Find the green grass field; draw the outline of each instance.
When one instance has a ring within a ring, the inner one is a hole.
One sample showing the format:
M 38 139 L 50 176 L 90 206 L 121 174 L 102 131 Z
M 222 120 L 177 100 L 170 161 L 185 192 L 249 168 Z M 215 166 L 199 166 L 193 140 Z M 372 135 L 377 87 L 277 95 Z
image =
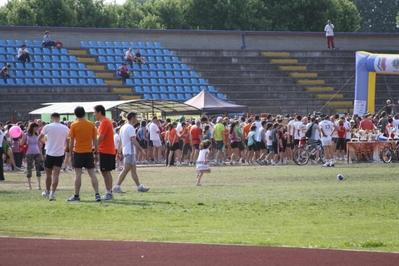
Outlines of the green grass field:
M 202 187 L 195 187 L 195 167 L 140 167 L 138 171 L 142 183 L 152 189 L 147 193 L 137 193 L 129 176 L 121 186 L 128 193 L 115 195 L 115 201 L 98 203 L 94 201 L 94 195 L 88 175 L 84 175 L 80 203 L 67 203 L 66 199 L 73 194 L 73 174 L 61 174 L 59 189 L 56 194 L 57 201 L 51 202 L 41 197 L 41 190 L 27 190 L 27 181 L 22 173 L 6 173 L 6 182 L 0 182 L 0 236 L 16 237 L 94 239 L 181 242 L 305 247 L 389 251 L 399 251 L 399 197 L 398 170 L 395 164 L 339 164 L 334 168 L 323 168 L 319 166 L 234 166 L 212 167 L 212 173 L 203 175 Z M 101 195 L 105 190 L 102 177 L 99 173 Z M 335 176 L 340 173 L 344 175 L 344 181 L 339 181 Z M 119 171 L 113 173 L 115 183 Z

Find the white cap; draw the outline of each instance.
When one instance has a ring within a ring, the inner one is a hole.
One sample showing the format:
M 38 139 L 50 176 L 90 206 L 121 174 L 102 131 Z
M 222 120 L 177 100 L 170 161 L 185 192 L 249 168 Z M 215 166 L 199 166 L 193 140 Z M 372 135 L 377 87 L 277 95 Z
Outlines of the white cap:
M 217 116 L 217 123 L 218 123 L 223 119 L 220 115 L 218 118 Z

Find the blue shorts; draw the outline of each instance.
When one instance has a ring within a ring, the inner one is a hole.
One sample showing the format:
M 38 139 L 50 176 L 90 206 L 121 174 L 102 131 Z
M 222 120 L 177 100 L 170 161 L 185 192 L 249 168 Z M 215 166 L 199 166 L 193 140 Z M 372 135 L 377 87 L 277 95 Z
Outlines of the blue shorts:
M 224 145 L 224 141 L 222 140 L 220 141 L 216 141 L 217 143 L 217 150 L 222 150 Z

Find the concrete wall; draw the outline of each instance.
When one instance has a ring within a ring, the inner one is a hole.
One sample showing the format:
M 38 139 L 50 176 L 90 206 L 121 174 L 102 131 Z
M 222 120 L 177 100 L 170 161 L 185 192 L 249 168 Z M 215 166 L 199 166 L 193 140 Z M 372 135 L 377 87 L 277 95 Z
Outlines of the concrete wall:
M 42 40 L 45 30 L 49 30 L 53 40 L 59 40 L 67 47 L 80 47 L 80 41 L 127 41 L 160 42 L 165 48 L 172 49 L 239 49 L 243 46 L 242 35 L 245 36 L 246 49 L 261 50 L 277 50 L 282 51 L 299 50 L 310 51 L 326 49 L 324 32 L 258 32 L 232 31 L 205 31 L 183 30 L 152 30 L 130 29 L 113 29 L 79 28 L 41 27 L 0 26 L 0 39 L 37 40 Z M 335 38 L 336 47 L 345 50 L 360 50 L 376 52 L 383 51 L 398 51 L 399 41 L 399 35 L 394 33 L 389 34 L 375 33 L 341 33 L 337 32 Z

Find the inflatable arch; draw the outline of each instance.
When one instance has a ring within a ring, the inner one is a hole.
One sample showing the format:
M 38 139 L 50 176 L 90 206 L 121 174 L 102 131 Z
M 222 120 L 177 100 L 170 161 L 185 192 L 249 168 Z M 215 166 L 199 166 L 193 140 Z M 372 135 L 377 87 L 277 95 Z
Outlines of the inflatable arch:
M 394 74 L 399 75 L 399 55 L 389 54 L 374 54 L 358 51 L 356 54 L 356 73 L 355 86 L 354 109 L 354 114 L 362 115 L 366 112 L 375 113 L 375 92 L 376 74 Z

